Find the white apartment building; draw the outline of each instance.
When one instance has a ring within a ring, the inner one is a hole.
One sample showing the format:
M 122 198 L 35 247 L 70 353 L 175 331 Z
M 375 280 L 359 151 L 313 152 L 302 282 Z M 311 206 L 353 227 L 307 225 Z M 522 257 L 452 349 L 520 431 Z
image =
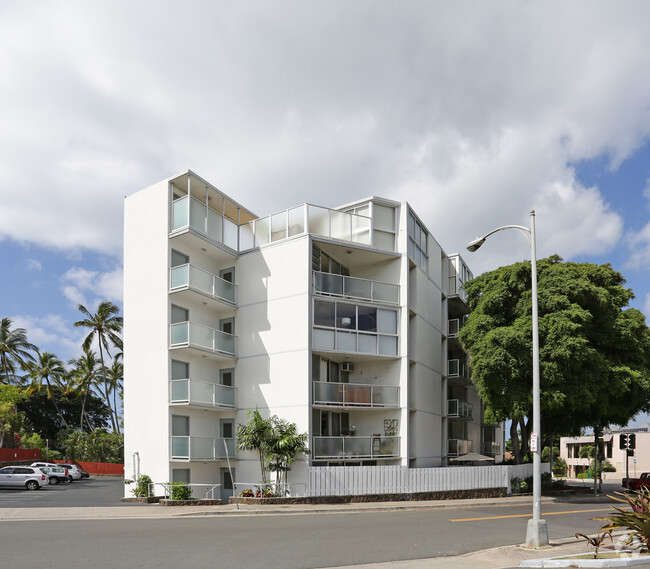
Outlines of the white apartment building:
M 448 458 L 475 451 L 501 459 L 503 428 L 482 423 L 482 407 L 468 374 L 465 359 L 456 337 L 467 313 L 462 284 L 472 276 L 460 255 L 447 255 L 408 204 L 372 197 L 331 209 L 306 203 L 261 218 L 189 170 L 125 198 L 124 301 L 124 363 L 125 473 L 129 477 L 147 473 L 155 482 L 221 483 L 224 500 L 233 492 L 226 457 L 230 456 L 235 482 L 257 483 L 261 478 L 256 453 L 236 451 L 235 431 L 252 409 L 296 423 L 300 432 L 309 432 L 310 455 L 294 463 L 289 482 L 308 481 L 308 468 L 326 465 L 399 465 L 413 467 L 446 466 Z

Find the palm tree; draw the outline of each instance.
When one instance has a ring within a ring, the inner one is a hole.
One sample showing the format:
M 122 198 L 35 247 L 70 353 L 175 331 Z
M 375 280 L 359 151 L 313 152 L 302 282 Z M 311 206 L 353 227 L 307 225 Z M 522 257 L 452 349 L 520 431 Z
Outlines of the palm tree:
M 62 361 L 54 354 L 46 351 L 41 353 L 37 350 L 35 359 L 26 363 L 24 367 L 31 382 L 29 392 L 40 391 L 45 384 L 47 396 L 52 402 L 65 427 L 68 428 L 69 426 L 58 405 L 52 389 L 53 383 L 59 387 L 62 379 L 66 372 Z
M 308 436 L 307 432 L 302 434 L 298 433 L 296 424 L 274 416 L 271 420 L 273 424 L 273 436 L 270 450 L 268 456 L 268 468 L 276 472 L 276 482 L 281 483 L 284 479 L 284 483 L 288 483 L 288 472 L 295 461 L 296 456 L 300 454 L 308 454 L 309 450 L 307 446 Z
M 15 372 L 16 364 L 23 367 L 26 362 L 35 360 L 28 350 L 37 351 L 37 347 L 27 341 L 27 334 L 25 328 L 20 328 L 10 329 L 14 321 L 4 316 L 0 322 L 0 357 L 3 373 L 2 383 L 10 383 L 10 371 L 15 383 L 16 377 Z
M 114 431 L 118 428 L 115 421 L 113 411 L 110 402 L 108 380 L 106 374 L 106 369 L 104 359 L 104 349 L 110 357 L 109 348 L 109 341 L 122 352 L 122 341 L 118 334 L 122 331 L 123 318 L 118 316 L 119 308 L 109 301 L 102 301 L 99 305 L 96 314 L 91 314 L 82 304 L 78 305 L 78 309 L 87 317 L 74 323 L 74 327 L 83 327 L 91 329 L 82 345 L 84 351 L 90 349 L 93 340 L 96 336 L 99 347 L 101 370 L 104 386 L 104 392 L 111 415 L 112 426 Z
M 113 396 L 113 411 L 115 414 L 115 422 L 117 426 L 117 433 L 120 434 L 120 427 L 117 410 L 117 394 L 121 389 L 123 378 L 123 365 L 117 358 L 122 354 L 118 354 L 114 359 L 111 367 L 106 371 L 108 383 L 108 385 Z
M 263 485 L 267 483 L 266 470 L 267 472 L 267 456 L 270 449 L 273 433 L 273 427 L 271 419 L 265 421 L 257 409 L 247 411 L 249 419 L 245 425 L 239 424 L 236 431 L 237 445 L 237 450 L 251 450 L 258 451 Z
M 80 392 L 82 404 L 81 409 L 80 426 L 80 430 L 83 431 L 84 418 L 91 432 L 93 428 L 85 412 L 86 401 L 91 389 L 96 383 L 98 376 L 98 367 L 100 362 L 97 360 L 95 351 L 89 350 L 84 350 L 84 354 L 76 359 L 70 359 L 68 364 L 73 367 L 72 371 L 72 375 L 75 385 Z

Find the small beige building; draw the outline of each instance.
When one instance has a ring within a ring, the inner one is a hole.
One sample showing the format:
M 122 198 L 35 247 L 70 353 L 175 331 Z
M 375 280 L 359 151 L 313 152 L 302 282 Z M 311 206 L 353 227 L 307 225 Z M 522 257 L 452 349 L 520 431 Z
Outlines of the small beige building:
M 599 451 L 610 464 L 616 468 L 616 472 L 604 472 L 604 478 L 621 478 L 625 476 L 626 470 L 626 450 L 620 448 L 620 440 L 622 435 L 635 433 L 635 448 L 628 461 L 629 475 L 633 477 L 643 472 L 650 472 L 650 425 L 641 428 L 614 430 L 605 430 L 599 444 Z M 560 457 L 566 461 L 568 468 L 567 477 L 574 478 L 587 470 L 590 462 L 590 458 L 580 458 L 580 449 L 595 444 L 593 435 L 574 437 L 562 437 L 560 441 Z

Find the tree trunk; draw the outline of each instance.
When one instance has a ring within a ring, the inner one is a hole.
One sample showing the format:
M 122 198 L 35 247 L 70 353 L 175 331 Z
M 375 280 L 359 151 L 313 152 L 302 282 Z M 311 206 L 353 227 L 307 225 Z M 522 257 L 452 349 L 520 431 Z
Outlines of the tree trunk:
M 521 464 L 520 449 L 518 429 L 517 421 L 513 419 L 511 423 L 510 430 L 511 439 L 512 443 L 514 460 L 516 464 Z

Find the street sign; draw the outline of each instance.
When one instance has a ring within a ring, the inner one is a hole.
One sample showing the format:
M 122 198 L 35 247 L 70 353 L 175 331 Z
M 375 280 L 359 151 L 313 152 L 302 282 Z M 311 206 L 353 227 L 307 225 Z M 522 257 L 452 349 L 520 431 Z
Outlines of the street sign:
M 538 443 L 539 435 L 536 433 L 531 433 L 530 446 L 531 451 L 533 452 L 537 452 L 538 450 Z

